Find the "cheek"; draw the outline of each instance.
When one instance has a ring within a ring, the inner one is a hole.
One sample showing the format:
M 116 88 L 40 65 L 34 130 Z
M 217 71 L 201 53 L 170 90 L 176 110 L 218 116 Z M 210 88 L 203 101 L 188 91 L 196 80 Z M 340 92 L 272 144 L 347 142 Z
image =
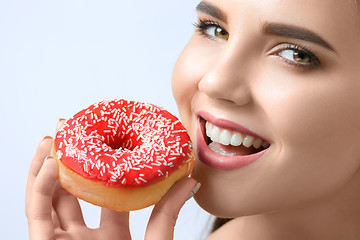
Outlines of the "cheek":
M 204 52 L 198 47 L 196 41 L 193 37 L 183 51 L 179 57 L 176 64 L 173 72 L 172 81 L 172 90 L 177 104 L 181 119 L 186 128 L 191 128 L 192 106 L 192 102 L 194 98 L 198 93 L 198 85 L 204 74 L 207 70 L 207 62 L 204 56 Z
M 270 89 L 277 97 L 268 96 L 268 109 L 272 109 L 267 114 L 276 135 L 277 154 L 278 158 L 274 159 L 270 167 L 276 164 L 284 179 L 291 179 L 295 191 L 291 194 L 304 201 L 329 194 L 343 187 L 354 175 L 359 167 L 360 152 L 358 147 L 360 143 L 358 132 L 360 128 L 360 103 L 357 91 L 352 88 L 359 88 L 348 82 L 344 84 L 346 74 L 342 78 L 326 79 L 320 78 L 309 84 L 296 78 L 296 85 L 288 84 L 282 92 Z
M 328 156 L 346 156 L 347 151 L 340 151 L 351 148 L 353 143 L 359 144 L 359 139 L 356 131 L 360 127 L 359 123 L 360 118 L 358 113 L 359 103 L 351 102 L 349 95 L 342 93 L 340 89 L 330 89 L 328 91 L 324 88 L 319 91 L 312 91 L 307 94 L 301 93 L 294 91 L 291 95 L 286 97 L 286 101 L 274 103 L 274 105 L 281 106 L 279 109 L 273 108 L 271 115 L 271 121 L 277 135 L 280 146 L 284 150 L 291 147 L 292 150 L 306 151 L 308 155 L 312 155 L 332 153 Z
M 181 119 L 186 128 L 189 128 L 190 124 L 191 108 L 191 100 L 196 91 L 197 86 L 197 82 L 195 77 L 191 73 L 192 70 L 189 65 L 187 61 L 187 56 L 183 53 L 179 58 L 174 69 L 172 81 L 172 88 L 173 94 L 177 104 L 178 110 L 180 114 Z
M 259 100 L 259 104 L 265 112 L 266 117 L 274 136 L 274 141 L 279 149 L 283 151 L 290 149 L 295 152 L 300 151 L 309 155 L 327 154 L 333 152 L 339 156 L 343 156 L 344 152 L 336 149 L 344 149 L 352 148 L 352 143 L 360 143 L 357 131 L 360 127 L 360 100 L 358 92 L 360 88 L 360 84 L 353 84 L 359 81 L 345 72 L 340 71 L 336 74 L 325 76 L 320 70 L 318 74 L 313 74 L 310 78 L 302 75 L 296 76 L 289 76 L 283 72 L 270 72 L 270 75 L 262 76 L 263 81 L 257 81 L 253 87 L 257 89 L 255 98 Z

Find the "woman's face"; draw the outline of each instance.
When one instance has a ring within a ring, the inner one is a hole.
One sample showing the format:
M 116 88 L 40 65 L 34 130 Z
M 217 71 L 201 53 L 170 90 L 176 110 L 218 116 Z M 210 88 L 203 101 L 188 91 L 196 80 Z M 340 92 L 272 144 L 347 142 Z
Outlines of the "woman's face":
M 173 75 L 173 91 L 184 125 L 188 128 L 199 156 L 192 175 L 203 184 L 195 199 L 204 209 L 218 216 L 228 217 L 277 211 L 325 198 L 345 187 L 347 183 L 358 171 L 360 164 L 360 26 L 355 2 L 334 0 L 207 0 L 200 3 L 197 8 L 198 16 L 197 29 L 177 62 Z

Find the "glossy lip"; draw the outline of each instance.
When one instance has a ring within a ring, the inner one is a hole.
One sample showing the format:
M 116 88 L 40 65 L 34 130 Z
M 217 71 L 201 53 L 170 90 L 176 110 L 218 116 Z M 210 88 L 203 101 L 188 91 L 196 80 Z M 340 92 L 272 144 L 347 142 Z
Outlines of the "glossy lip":
M 208 113 L 204 112 L 199 112 L 198 115 L 197 138 L 197 150 L 200 161 L 209 166 L 216 169 L 221 170 L 229 171 L 241 168 L 246 166 L 254 162 L 266 153 L 269 148 L 263 150 L 259 152 L 253 154 L 242 156 L 226 156 L 216 153 L 210 149 L 205 141 L 204 136 L 203 128 L 201 122 L 201 118 L 214 124 L 217 126 L 240 132 L 246 134 L 251 135 L 266 141 L 261 137 L 242 126 L 228 120 L 221 119 L 217 119 Z

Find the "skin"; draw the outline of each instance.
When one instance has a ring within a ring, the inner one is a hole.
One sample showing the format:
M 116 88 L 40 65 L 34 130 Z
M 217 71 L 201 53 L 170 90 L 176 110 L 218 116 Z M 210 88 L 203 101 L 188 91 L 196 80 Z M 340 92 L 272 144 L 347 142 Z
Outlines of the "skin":
M 226 171 L 210 167 L 198 159 L 192 177 L 202 184 L 195 198 L 202 208 L 219 217 L 235 218 L 211 235 L 208 239 L 360 239 L 360 192 L 357 188 L 360 184 L 360 139 L 356 130 L 360 128 L 360 80 L 360 69 L 358 65 L 360 54 L 360 25 L 355 3 L 351 1 L 325 0 L 207 0 L 206 3 L 218 7 L 227 18 L 221 19 L 203 11 L 198 12 L 199 19 L 219 23 L 229 34 L 229 38 L 220 37 L 208 28 L 205 35 L 196 31 L 176 63 L 173 76 L 173 91 L 183 123 L 188 128 L 196 149 L 197 143 L 198 111 L 207 111 L 217 118 L 227 119 L 242 125 L 266 139 L 271 145 L 265 154 L 256 161 L 245 167 Z M 52 140 L 47 137 L 39 146 L 30 169 L 27 192 L 26 208 L 31 239 L 102 239 L 116 234 L 121 239 L 130 239 L 127 213 L 115 213 L 103 208 L 102 223 L 98 230 L 89 230 L 85 225 L 76 199 L 63 191 L 56 183 L 57 167 L 52 158 L 43 161 L 49 153 Z M 172 239 L 173 228 L 178 212 L 197 182 L 191 178 L 178 184 L 155 208 L 149 223 L 146 239 Z M 319 36 L 329 44 L 263 33 L 264 23 L 275 23 L 309 30 Z M 319 63 L 311 68 L 297 62 L 284 49 L 289 48 L 289 44 L 306 48 L 315 55 Z
M 319 1 L 309 0 L 300 1 L 292 0 L 206 0 L 207 5 L 218 7 L 226 18 L 220 18 L 200 8 L 198 12 L 198 20 L 215 22 L 230 35 L 228 39 L 224 34 L 216 35 L 214 26 L 207 26 L 205 35 L 195 32 L 176 64 L 173 76 L 173 91 L 183 122 L 188 129 L 193 140 L 197 146 L 198 112 L 205 111 L 218 118 L 227 119 L 246 127 L 266 139 L 271 145 L 267 152 L 255 162 L 245 167 L 228 171 L 220 170 L 197 161 L 192 176 L 203 184 L 195 198 L 202 208 L 217 216 L 235 218 L 208 239 L 269 239 L 360 239 L 360 192 L 358 187 L 360 183 L 360 140 L 358 130 L 360 126 L 360 71 L 359 67 L 360 47 L 360 26 L 356 3 L 352 1 L 324 0 Z M 273 34 L 263 33 L 265 23 L 289 25 L 309 30 L 322 38 L 327 44 Z M 286 55 L 282 47 L 290 44 L 305 47 L 317 57 L 319 64 L 310 68 Z

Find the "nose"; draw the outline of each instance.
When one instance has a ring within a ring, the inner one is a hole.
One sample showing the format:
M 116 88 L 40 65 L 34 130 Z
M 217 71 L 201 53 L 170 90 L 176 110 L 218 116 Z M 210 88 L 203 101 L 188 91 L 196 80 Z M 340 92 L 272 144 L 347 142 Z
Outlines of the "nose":
M 236 54 L 235 50 L 230 48 L 221 55 L 214 56 L 214 58 L 209 61 L 208 70 L 198 84 L 198 89 L 209 97 L 216 100 L 230 102 L 239 105 L 245 105 L 251 102 L 251 93 L 247 75 L 249 74 L 248 65 L 241 56 Z

